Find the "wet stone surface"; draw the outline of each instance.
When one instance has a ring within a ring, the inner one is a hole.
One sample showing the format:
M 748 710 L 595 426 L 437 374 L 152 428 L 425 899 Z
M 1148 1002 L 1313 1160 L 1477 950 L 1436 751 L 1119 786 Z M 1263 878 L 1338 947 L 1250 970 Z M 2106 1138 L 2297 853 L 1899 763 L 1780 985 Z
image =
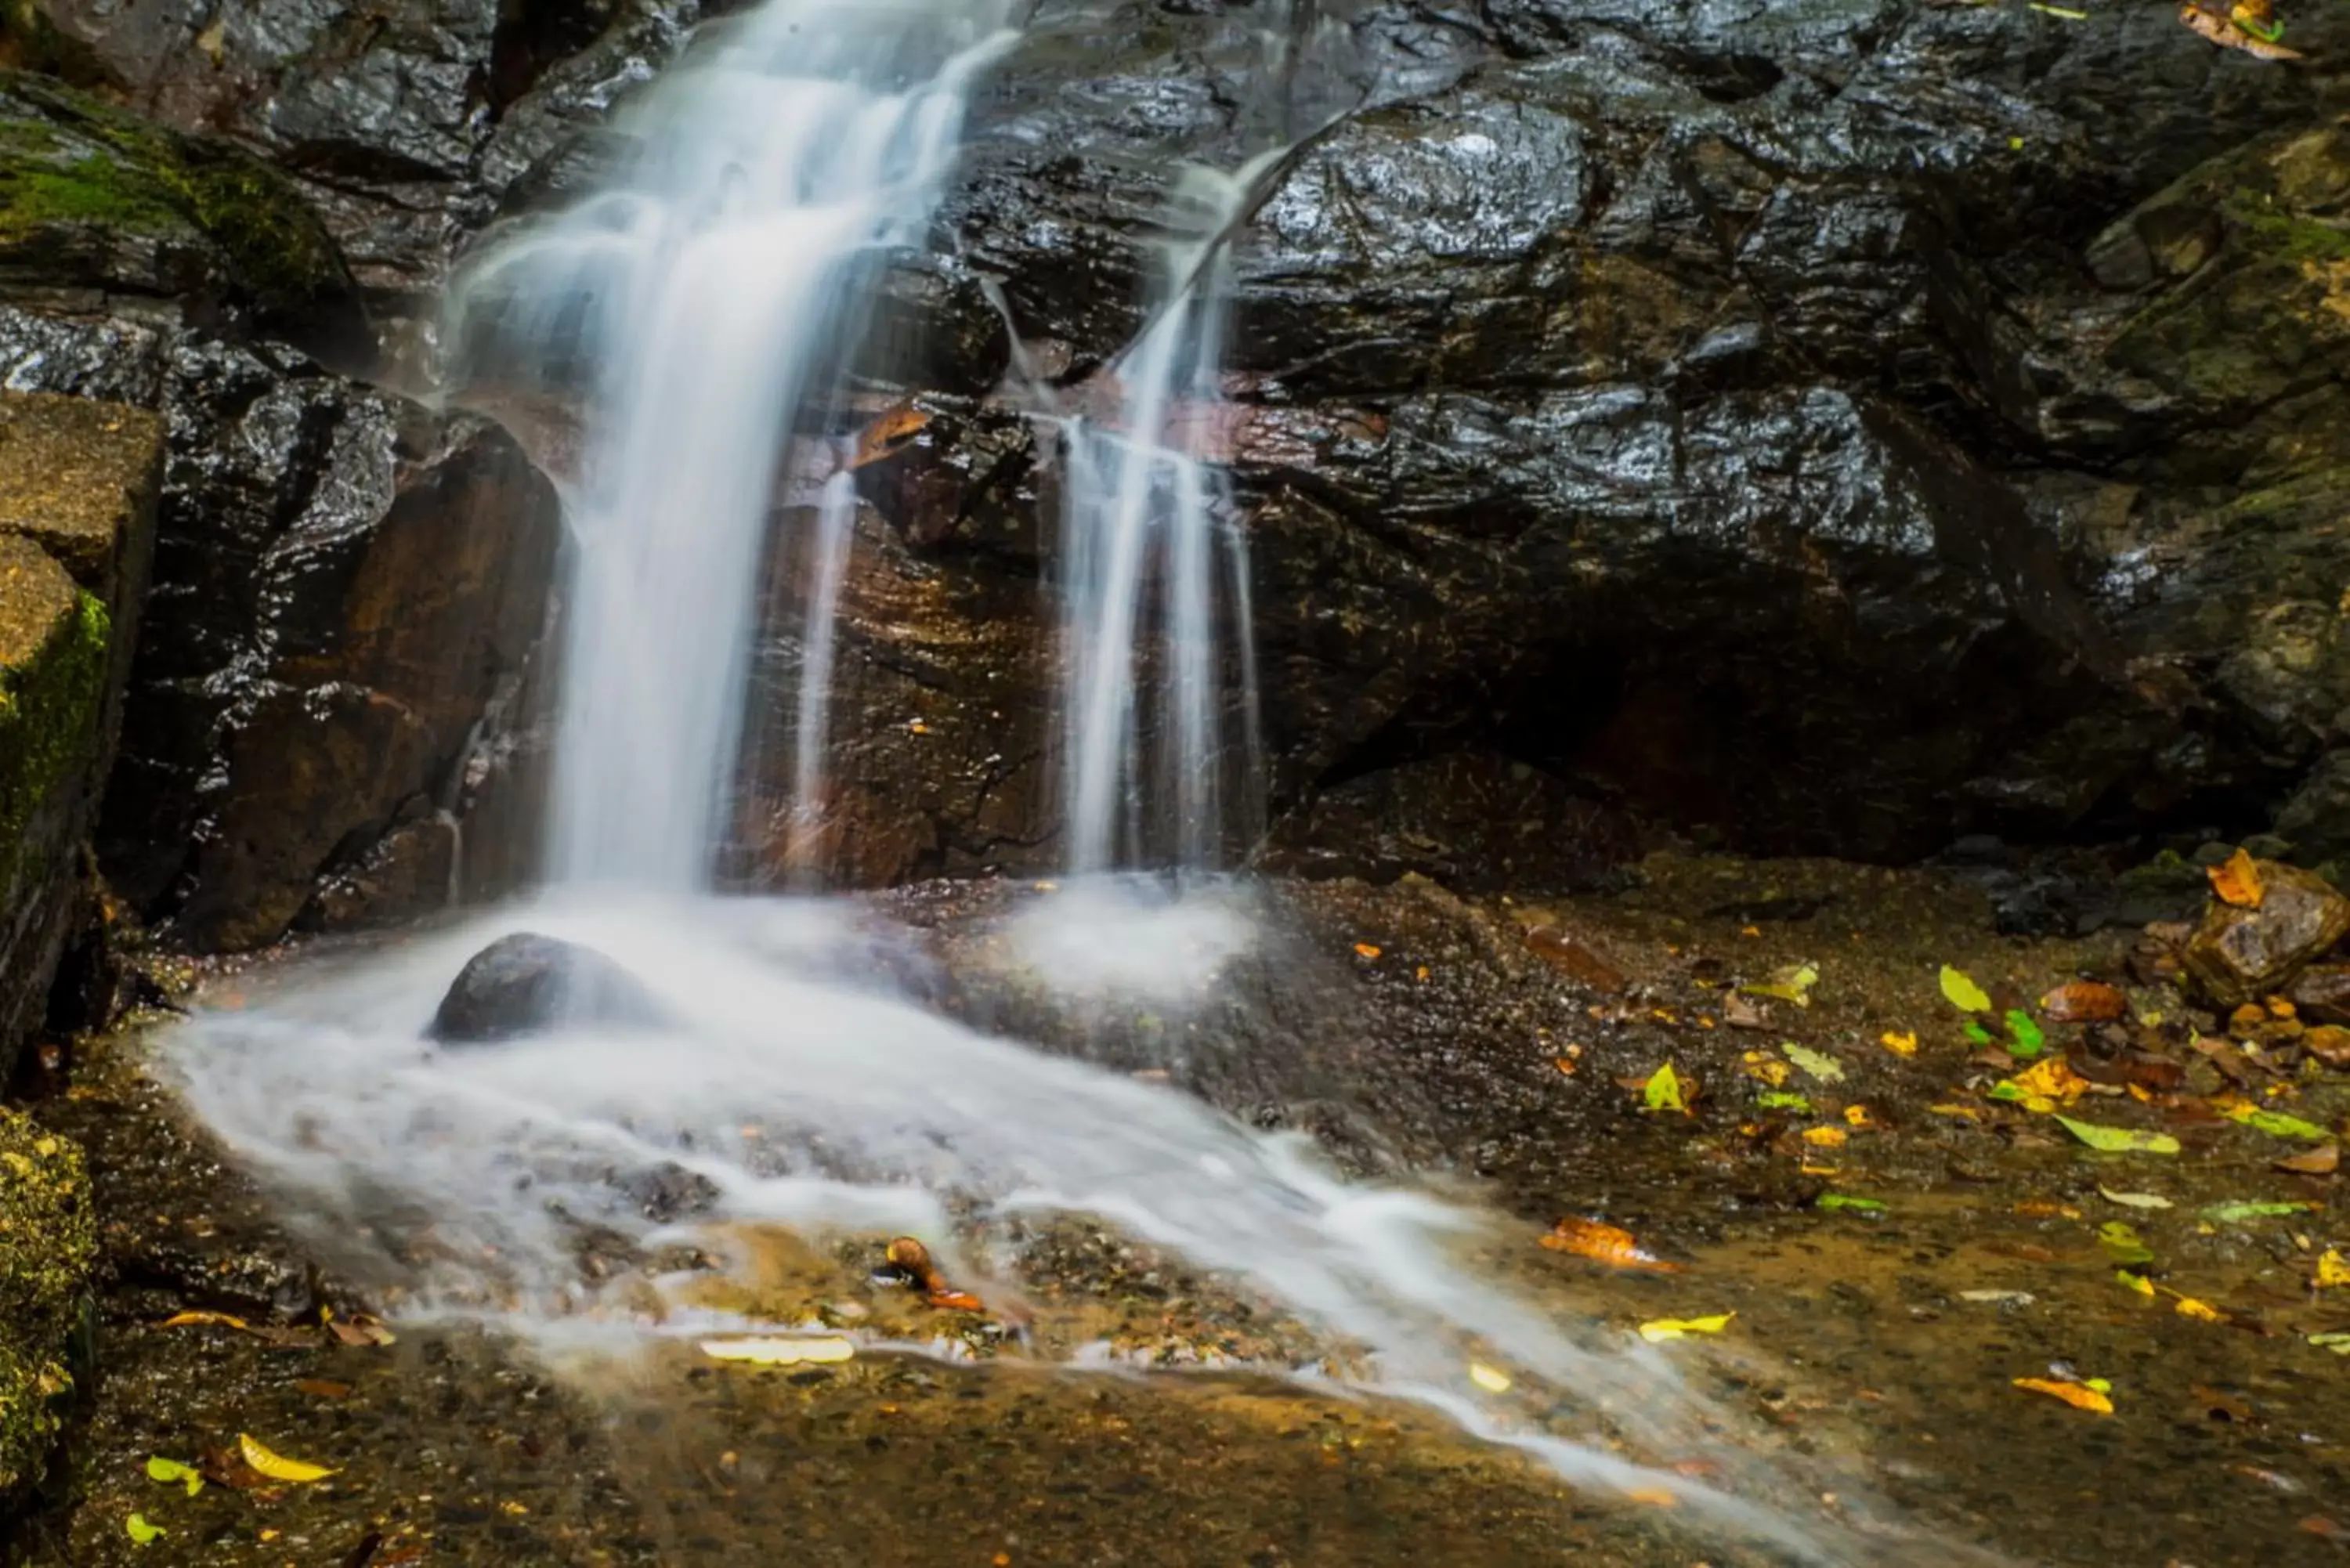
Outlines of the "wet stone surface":
M 2178 990 L 2185 928 L 2108 928 L 2079 940 L 2002 937 L 1981 892 L 1950 877 L 1827 864 L 1652 857 L 1611 898 L 1464 900 L 1423 883 L 1273 883 L 1255 891 L 1258 946 L 1228 962 L 1205 1004 L 1147 1009 L 1055 999 L 1016 961 L 1007 918 L 1060 893 L 998 883 L 908 888 L 875 909 L 922 936 L 931 967 L 899 961 L 943 1011 L 1314 1134 L 1343 1167 L 1447 1189 L 1492 1205 L 1462 1261 L 1600 1342 L 1633 1345 L 1638 1324 L 1734 1314 L 1721 1333 L 1656 1346 L 1754 1438 L 1841 1501 L 1765 1499 L 1809 1520 L 1861 1511 L 1867 1499 L 1945 1542 L 2057 1564 L 2334 1561 L 2347 1524 L 2350 1383 L 2314 1335 L 2350 1330 L 2350 1298 L 2318 1274 L 2345 1243 L 2338 1176 L 2279 1167 L 2339 1140 L 2350 1077 L 2325 1064 L 2331 1037 L 2267 1004 L 2230 1016 Z M 34 1109 L 90 1150 L 109 1284 L 99 1338 L 101 1376 L 30 1560 L 51 1564 L 342 1561 L 376 1535 L 373 1562 L 1717 1564 L 1773 1560 L 1686 1532 L 1679 1511 L 1572 1489 L 1408 1406 L 1340 1400 L 1266 1374 L 1346 1352 L 1265 1303 L 1082 1215 L 1036 1224 L 957 1262 L 983 1308 L 940 1307 L 880 1272 L 886 1238 L 707 1231 L 700 1256 L 607 1261 L 661 1269 L 746 1260 L 731 1276 L 702 1272 L 702 1305 L 863 1342 L 842 1364 L 770 1367 L 712 1362 L 681 1333 L 649 1354 L 608 1361 L 590 1345 L 546 1359 L 496 1337 L 402 1320 L 394 1303 L 357 1301 L 273 1228 L 268 1204 L 180 1127 L 130 1039 L 83 1054 L 78 1078 Z M 1619 1226 L 1665 1268 L 1627 1268 L 1539 1244 L 1566 1217 Z M 261 1483 L 210 1452 L 242 1434 L 339 1472 L 316 1484 Z M 2176 1140 L 2176 1152 L 2097 1152 L 2054 1118 Z M 148 1479 L 151 1454 L 203 1464 L 220 1478 L 193 1497 Z M 2014 1384 L 2105 1379 L 2109 1416 Z M 1871 1561 L 1963 1561 L 1920 1539 L 1882 1538 Z M 1948 999 L 1944 966 L 1981 986 L 1991 1009 L 1971 1018 Z M 1659 1067 L 1672 1064 L 1687 1111 L 1643 1108 Z M 181 1311 L 234 1313 L 250 1326 L 160 1326 Z M 1107 1347 L 1101 1369 L 1053 1370 L 1081 1345 Z M 126 1531 L 133 1511 L 173 1532 L 145 1548 Z M 390 1305 L 397 1343 L 350 1328 Z M 2230 1118 L 2257 1110 L 2306 1123 L 2305 1134 Z

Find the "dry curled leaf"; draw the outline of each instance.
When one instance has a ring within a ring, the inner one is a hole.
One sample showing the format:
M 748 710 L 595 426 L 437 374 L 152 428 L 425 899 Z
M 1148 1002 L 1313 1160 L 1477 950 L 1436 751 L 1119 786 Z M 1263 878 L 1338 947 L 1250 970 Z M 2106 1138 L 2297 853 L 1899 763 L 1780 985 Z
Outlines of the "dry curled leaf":
M 2339 1169 L 2340 1149 L 2337 1143 L 2329 1143 L 2301 1154 L 2285 1157 L 2272 1162 L 2275 1168 L 2293 1174 L 2318 1176 L 2333 1175 Z
M 758 1366 L 789 1366 L 807 1364 L 837 1364 L 854 1359 L 855 1345 L 842 1336 L 775 1335 L 701 1341 L 699 1348 L 712 1359 Z
M 1540 1241 L 1545 1249 L 1565 1252 L 1615 1268 L 1657 1272 L 1679 1272 L 1679 1266 L 1665 1261 L 1642 1249 L 1629 1232 L 1600 1222 L 1570 1217 L 1559 1220 Z

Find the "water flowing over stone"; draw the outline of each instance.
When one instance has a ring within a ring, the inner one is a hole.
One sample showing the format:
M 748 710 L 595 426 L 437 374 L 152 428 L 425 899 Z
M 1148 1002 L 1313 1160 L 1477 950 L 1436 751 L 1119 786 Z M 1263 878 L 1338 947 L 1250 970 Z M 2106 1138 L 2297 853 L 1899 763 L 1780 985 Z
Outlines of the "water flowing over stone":
M 1256 174 L 1282 155 L 1276 149 L 1231 176 L 1187 170 L 1171 204 L 1174 236 L 1162 247 L 1151 312 L 1138 340 L 1104 372 L 1112 409 L 1105 417 L 1076 420 L 1067 431 L 1062 576 L 1066 647 L 1064 710 L 1068 862 L 1079 873 L 1139 863 L 1196 868 L 1212 865 L 1222 836 L 1229 729 L 1241 729 L 1243 782 L 1253 773 L 1255 698 L 1246 548 L 1216 456 L 1229 239 L 1257 190 Z M 1224 697 L 1234 675 L 1240 691 L 1236 705 Z
M 998 34 L 1002 5 L 776 0 L 716 39 L 645 105 L 642 150 L 609 189 L 490 254 L 463 282 L 456 317 L 466 376 L 484 379 L 510 357 L 541 376 L 576 376 L 592 401 L 587 460 L 570 503 L 574 556 L 561 726 L 552 805 L 552 869 L 556 877 L 690 888 L 702 885 L 739 735 L 747 646 L 776 479 L 795 424 L 822 412 L 837 389 L 827 371 L 855 331 L 865 284 L 886 248 L 916 237 L 956 148 L 964 92 Z

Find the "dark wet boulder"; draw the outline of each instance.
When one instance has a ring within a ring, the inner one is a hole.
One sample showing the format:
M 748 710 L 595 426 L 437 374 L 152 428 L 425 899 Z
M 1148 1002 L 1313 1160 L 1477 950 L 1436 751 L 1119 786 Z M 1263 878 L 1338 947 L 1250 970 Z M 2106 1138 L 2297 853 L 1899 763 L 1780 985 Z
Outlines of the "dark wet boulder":
M 2263 892 L 2256 907 L 2214 901 L 2181 953 L 2187 970 L 2205 998 L 2220 1006 L 2231 1008 L 2284 990 L 2305 967 L 2350 933 L 2350 901 L 2315 873 L 2272 861 L 2256 862 Z
M 2022 844 L 2268 822 L 2340 737 L 2346 653 L 2324 585 L 2350 571 L 2334 523 L 2350 493 L 2345 213 L 2350 18 L 2295 19 L 2314 67 L 2279 71 L 2213 48 L 2165 11 L 2107 10 L 2080 23 L 2007 7 L 1626 5 L 1603 0 L 1397 1 L 1339 7 L 1353 56 L 1319 85 L 1377 83 L 1358 107 L 1266 173 L 1237 240 L 1231 413 L 1211 422 L 1247 519 L 1276 842 L 1327 836 L 1345 795 L 1452 784 L 1423 815 L 1473 816 L 1481 757 L 1536 769 L 1579 814 L 1627 806 L 1708 843 L 1902 860 L 1985 832 Z M 1134 5 L 1129 26 L 1038 33 L 975 106 L 969 176 L 946 202 L 961 258 L 1002 278 L 1013 325 L 1055 396 L 1086 408 L 1105 359 L 1138 324 L 1139 277 L 1177 159 L 1230 166 L 1263 141 L 1266 105 L 1232 86 L 1238 8 Z M 866 494 L 942 598 L 1014 569 L 1024 543 L 965 524 L 1051 486 L 1051 452 L 993 466 L 963 456 L 975 487 L 933 492 L 872 472 Z M 953 341 L 985 341 L 994 310 L 947 288 L 907 293 Z M 920 770 L 928 738 L 899 718 L 865 734 L 864 767 Z M 1050 649 L 991 673 L 1008 715 L 1051 690 Z M 950 372 L 932 389 L 984 400 L 993 373 L 983 353 Z M 1370 868 L 1399 858 L 1377 840 L 1328 846 L 1331 865 Z M 1010 835 L 983 860 L 1019 868 L 1033 836 Z
M 453 980 L 426 1033 L 429 1039 L 453 1044 L 494 1043 L 568 1025 L 644 1025 L 658 1021 L 660 1011 L 642 985 L 618 962 L 588 947 L 523 931 L 497 940 L 474 955 Z

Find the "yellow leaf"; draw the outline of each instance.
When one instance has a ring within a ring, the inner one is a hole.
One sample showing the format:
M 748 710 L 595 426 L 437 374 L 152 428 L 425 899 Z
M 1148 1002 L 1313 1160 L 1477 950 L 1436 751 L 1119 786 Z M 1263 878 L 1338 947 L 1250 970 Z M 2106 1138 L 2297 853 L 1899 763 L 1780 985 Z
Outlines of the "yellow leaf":
M 2318 1260 L 2314 1283 L 2322 1288 L 2350 1286 L 2350 1262 L 2346 1262 L 2338 1251 L 2329 1249 Z
M 2111 1400 L 2106 1394 L 2082 1384 L 2037 1378 L 2017 1378 L 2012 1381 L 2016 1387 L 2048 1395 L 2078 1408 L 2109 1416 L 2115 1410 Z
M 1841 1147 L 1848 1141 L 1848 1135 L 1845 1129 L 1832 1127 L 1808 1128 L 1803 1135 L 1804 1141 L 1815 1146 L 1827 1147 Z
M 1928 1106 L 1929 1113 L 1979 1122 L 1984 1120 L 1984 1113 L 1978 1107 L 1950 1104 L 1937 1104 Z
M 1629 1490 L 1624 1494 L 1628 1500 L 1661 1508 L 1672 1508 L 1678 1506 L 1678 1498 L 1672 1491 L 1660 1488 L 1639 1488 Z
M 2074 1071 L 2063 1058 L 2050 1057 L 2011 1080 L 2028 1096 L 2067 1104 L 2076 1100 L 2090 1087 L 2088 1081 Z
M 727 1340 L 706 1340 L 700 1343 L 702 1352 L 713 1359 L 764 1366 L 840 1363 L 852 1359 L 856 1351 L 850 1340 L 837 1336 L 769 1336 Z
M 1471 1362 L 1468 1370 L 1471 1381 L 1482 1389 L 1496 1394 L 1507 1392 L 1513 1385 L 1512 1379 L 1503 1371 L 1482 1363 Z
M 2225 863 L 2207 868 L 2207 873 L 2216 895 L 2225 903 L 2237 907 L 2258 909 L 2263 902 L 2265 890 L 2257 865 L 2248 851 L 2239 847 Z
M 165 1529 L 149 1523 L 141 1514 L 134 1512 L 129 1515 L 125 1524 L 126 1532 L 134 1542 L 143 1547 L 168 1533 Z
M 2175 1310 L 2180 1314 L 2196 1320 L 2223 1324 L 2227 1320 L 2224 1314 L 2207 1303 L 2194 1298 L 2179 1295 L 2175 1302 Z
M 1918 1037 L 1914 1032 L 1887 1032 L 1880 1035 L 1880 1044 L 1895 1054 L 1905 1057 L 1914 1056 L 1918 1049 Z
M 1733 1312 L 1691 1319 L 1660 1319 L 1645 1322 L 1638 1325 L 1638 1334 L 1650 1344 L 1683 1338 L 1692 1334 L 1720 1334 L 1737 1314 Z
M 1646 1081 L 1643 1086 L 1643 1109 L 1647 1111 L 1686 1111 L 1679 1081 L 1669 1061 L 1657 1069 Z
M 1846 1106 L 1843 1114 L 1847 1125 L 1856 1129 L 1871 1129 L 1877 1126 L 1865 1105 L 1855 1104 Z
M 1790 1075 L 1790 1069 L 1787 1064 L 1777 1060 L 1760 1051 L 1749 1051 L 1742 1058 L 1746 1074 L 1774 1088 L 1783 1086 Z
M 1376 945 L 1366 943 L 1356 943 L 1353 950 L 1357 956 L 1367 960 L 1376 960 L 1382 956 L 1382 949 Z
M 1991 999 L 1970 976 L 1951 966 L 1943 965 L 1939 972 L 1939 984 L 1942 994 L 1955 1006 L 1966 1012 L 1989 1012 L 1991 1009 Z
M 255 1332 L 246 1321 L 229 1314 L 203 1311 L 182 1312 L 164 1321 L 160 1326 L 167 1328 L 188 1326 L 219 1326 L 249 1333 Z
M 2116 1281 L 2138 1294 L 2150 1298 L 2156 1295 L 2156 1289 L 2150 1282 L 2142 1276 L 2125 1271 L 2116 1271 Z
M 289 1459 L 276 1453 L 249 1435 L 241 1433 L 238 1438 L 244 1461 L 255 1470 L 271 1479 L 292 1483 L 307 1483 L 317 1481 L 337 1473 L 334 1469 Z

